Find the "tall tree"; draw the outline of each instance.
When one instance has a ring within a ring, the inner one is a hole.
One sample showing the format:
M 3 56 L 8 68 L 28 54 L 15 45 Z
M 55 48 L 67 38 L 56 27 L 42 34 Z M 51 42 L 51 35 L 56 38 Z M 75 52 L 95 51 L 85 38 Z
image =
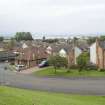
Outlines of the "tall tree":
M 26 41 L 29 40 L 33 40 L 32 36 L 30 32 L 17 32 L 15 36 L 15 38 L 17 41 L 26 40 Z
M 87 42 L 89 45 L 90 45 L 95 42 L 97 37 L 88 37 Z
M 100 38 L 101 41 L 105 41 L 105 35 L 101 35 Z
M 13 37 L 9 40 L 11 41 L 6 42 L 4 46 L 4 48 L 8 51 L 12 50 L 16 43 L 16 41 Z
M 30 32 L 26 32 L 24 35 L 24 39 L 27 40 L 33 40 L 32 36 Z

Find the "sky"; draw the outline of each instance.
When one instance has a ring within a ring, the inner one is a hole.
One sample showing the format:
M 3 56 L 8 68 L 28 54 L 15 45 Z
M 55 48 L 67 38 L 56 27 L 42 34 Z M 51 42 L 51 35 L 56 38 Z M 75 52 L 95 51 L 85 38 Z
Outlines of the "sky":
M 101 33 L 105 33 L 105 0 L 0 0 L 0 32 L 1 34 L 5 34 L 19 32 L 23 31 L 35 33 L 41 35 L 39 34 L 56 35 L 60 34 L 58 35 L 74 34 L 88 34 L 95 33 L 93 34 Z

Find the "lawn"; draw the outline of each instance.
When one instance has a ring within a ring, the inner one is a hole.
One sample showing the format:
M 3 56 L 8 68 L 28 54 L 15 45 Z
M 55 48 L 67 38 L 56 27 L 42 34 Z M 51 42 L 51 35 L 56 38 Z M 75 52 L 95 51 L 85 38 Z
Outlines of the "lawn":
M 57 77 L 55 76 L 62 77 L 105 77 L 105 72 L 101 72 L 96 70 L 83 70 L 80 72 L 77 70 L 75 70 L 71 69 L 69 73 L 68 73 L 66 69 L 62 68 L 61 69 L 57 69 L 56 75 L 53 67 L 47 67 L 49 68 L 44 68 L 41 70 L 34 73 L 35 75 L 40 76 L 53 76 Z
M 7 87 L 0 86 L 0 105 L 105 105 L 105 96 L 86 96 L 74 95 L 59 93 L 52 93 L 46 92 L 32 91 L 20 89 Z

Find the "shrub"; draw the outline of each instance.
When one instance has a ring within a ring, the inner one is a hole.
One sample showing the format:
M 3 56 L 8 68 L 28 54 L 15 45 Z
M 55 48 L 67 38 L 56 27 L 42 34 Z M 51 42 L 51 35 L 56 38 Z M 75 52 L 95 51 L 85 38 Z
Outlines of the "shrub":
M 55 71 L 56 74 L 56 69 L 61 67 L 65 67 L 66 69 L 68 62 L 67 64 L 67 59 L 58 55 L 53 55 L 49 57 L 48 61 L 50 65 L 54 67 Z
M 77 59 L 77 63 L 79 67 L 79 71 L 80 71 L 85 68 L 86 68 L 87 65 L 89 61 L 89 53 L 87 52 L 83 52 Z
M 87 71 L 88 70 L 97 70 L 98 69 L 97 66 L 90 63 L 86 66 Z

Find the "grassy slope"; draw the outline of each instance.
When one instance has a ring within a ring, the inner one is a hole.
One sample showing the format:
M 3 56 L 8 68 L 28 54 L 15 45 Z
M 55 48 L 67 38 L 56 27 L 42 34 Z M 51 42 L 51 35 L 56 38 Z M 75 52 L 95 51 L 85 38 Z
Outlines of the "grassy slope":
M 45 68 L 40 71 L 35 72 L 35 75 L 42 76 L 57 76 L 70 77 L 76 77 L 80 76 L 78 77 L 82 76 L 86 76 L 89 77 L 87 76 L 92 77 L 105 77 L 105 72 L 101 72 L 94 70 L 92 70 L 88 71 L 84 70 L 80 72 L 77 71 L 79 70 L 70 70 L 69 74 L 68 72 L 67 74 L 67 70 L 63 69 L 58 69 L 56 75 L 53 68 L 49 67 L 47 68 Z
M 56 93 L 41 92 L 35 91 L 31 91 L 19 89 L 12 88 L 6 87 L 2 87 L 1 85 L 0 90 L 0 105 L 105 105 L 105 97 L 103 96 L 83 96 L 75 95 L 71 95 Z

